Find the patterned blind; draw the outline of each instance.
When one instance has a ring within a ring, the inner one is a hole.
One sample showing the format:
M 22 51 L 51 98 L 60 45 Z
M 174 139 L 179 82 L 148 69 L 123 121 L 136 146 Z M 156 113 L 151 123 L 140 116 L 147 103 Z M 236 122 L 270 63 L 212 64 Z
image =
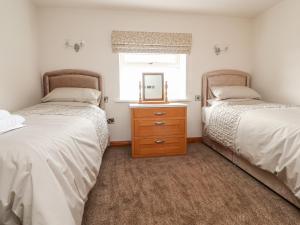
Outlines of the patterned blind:
M 123 52 L 126 53 L 155 53 L 178 54 L 188 54 L 191 52 L 192 40 L 192 34 L 188 33 L 172 33 L 150 32 L 144 32 L 122 31 L 113 31 L 111 36 L 112 46 L 112 51 L 115 53 Z

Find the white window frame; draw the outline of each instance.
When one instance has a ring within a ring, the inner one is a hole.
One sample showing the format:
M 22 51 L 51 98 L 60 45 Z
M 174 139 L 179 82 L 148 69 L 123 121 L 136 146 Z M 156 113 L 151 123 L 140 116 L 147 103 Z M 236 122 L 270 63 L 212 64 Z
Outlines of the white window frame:
M 124 102 L 135 103 L 139 101 L 137 100 L 135 100 L 121 99 L 121 67 L 124 63 L 125 59 L 125 55 L 128 53 L 120 53 L 118 54 L 119 64 L 119 71 L 118 82 L 119 80 L 118 89 L 118 99 L 115 101 L 120 103 Z M 187 102 L 191 101 L 188 97 L 188 56 L 187 54 L 183 54 L 181 55 L 185 55 L 185 64 L 186 62 L 185 69 L 185 94 L 184 98 L 176 99 L 169 99 L 170 102 Z M 171 64 L 173 63 L 164 63 L 154 62 L 150 65 L 178 65 L 178 60 L 177 63 Z M 149 63 L 142 63 L 135 62 L 137 63 L 132 62 L 132 64 L 136 66 L 145 67 L 149 66 Z M 130 64 L 130 62 L 127 63 Z M 149 71 L 144 71 L 147 72 Z

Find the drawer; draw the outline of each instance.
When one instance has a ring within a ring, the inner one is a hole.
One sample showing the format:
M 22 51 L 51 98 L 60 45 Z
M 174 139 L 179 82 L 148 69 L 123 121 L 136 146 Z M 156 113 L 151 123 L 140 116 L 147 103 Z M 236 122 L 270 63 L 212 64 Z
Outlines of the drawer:
M 180 135 L 184 136 L 186 131 L 185 126 L 185 119 L 166 119 L 160 118 L 162 119 L 147 119 L 149 120 L 143 119 L 139 119 L 134 121 L 134 135 L 135 137 L 154 136 L 161 136 L 165 135 L 169 136 L 174 135 Z
M 163 107 L 159 108 L 137 108 L 133 109 L 133 117 L 136 118 L 168 118 L 181 117 L 185 117 L 186 112 L 186 108 L 184 107 L 178 107 L 174 108 L 168 107 Z
M 132 154 L 133 157 L 154 156 L 168 155 L 185 154 L 186 152 L 186 138 L 184 137 L 154 137 L 150 138 L 135 138 L 134 141 L 134 148 Z

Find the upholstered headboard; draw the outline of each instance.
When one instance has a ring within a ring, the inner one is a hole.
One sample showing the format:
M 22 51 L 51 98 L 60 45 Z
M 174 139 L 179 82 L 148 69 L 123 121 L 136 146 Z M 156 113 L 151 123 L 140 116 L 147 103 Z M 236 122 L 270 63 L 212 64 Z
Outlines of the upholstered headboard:
M 102 92 L 102 79 L 100 74 L 93 72 L 84 70 L 66 69 L 64 70 L 60 70 L 48 72 L 44 74 L 43 79 L 44 96 L 46 95 L 54 89 L 56 88 L 65 87 L 74 87 L 87 88 L 96 89 Z
M 213 71 L 205 73 L 202 78 L 202 106 L 207 106 L 208 104 L 208 100 L 214 97 L 211 91 L 210 87 L 215 86 L 245 86 L 250 87 L 250 75 L 247 73 L 242 71 L 234 70 L 215 70 L 217 71 Z

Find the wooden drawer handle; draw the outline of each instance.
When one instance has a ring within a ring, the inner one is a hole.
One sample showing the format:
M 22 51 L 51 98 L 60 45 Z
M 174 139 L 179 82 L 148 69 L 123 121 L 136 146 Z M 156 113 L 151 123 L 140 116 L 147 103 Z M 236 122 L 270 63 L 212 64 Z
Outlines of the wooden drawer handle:
M 159 116 L 165 115 L 167 113 L 165 112 L 155 112 L 154 115 Z
M 166 141 L 162 140 L 156 140 L 155 143 L 158 144 L 162 144 Z
M 156 121 L 154 124 L 158 126 L 165 125 L 165 122 L 161 121 Z

